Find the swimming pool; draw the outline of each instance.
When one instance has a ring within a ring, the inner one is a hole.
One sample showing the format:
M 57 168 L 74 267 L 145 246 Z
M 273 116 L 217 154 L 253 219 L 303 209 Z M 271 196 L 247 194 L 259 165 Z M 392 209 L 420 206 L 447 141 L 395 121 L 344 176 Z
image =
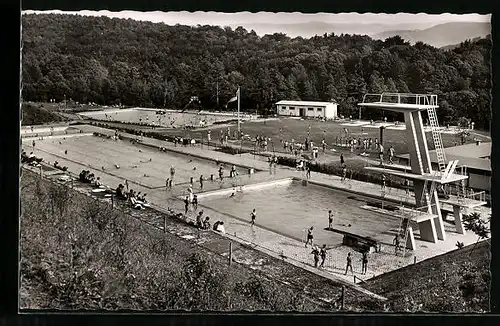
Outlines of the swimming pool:
M 84 112 L 79 114 L 92 119 L 141 124 L 142 123 L 167 127 L 181 127 L 185 125 L 194 126 L 203 126 L 212 124 L 217 121 L 223 121 L 236 119 L 236 116 L 229 114 L 217 114 L 206 112 L 195 113 L 193 112 L 184 112 L 168 111 L 164 114 L 156 114 L 160 110 L 151 109 L 134 108 L 130 109 L 113 109 L 100 111 Z
M 61 163 L 65 159 L 81 164 L 82 168 L 86 167 L 104 171 L 110 174 L 154 188 L 164 186 L 166 178 L 170 177 L 170 166 L 175 168 L 174 184 L 188 183 L 192 176 L 197 187 L 200 175 L 208 179 L 212 173 L 216 179 L 218 175 L 218 164 L 214 161 L 171 151 L 163 152 L 156 148 L 133 144 L 127 140 L 114 141 L 110 139 L 87 135 L 79 137 L 60 139 L 48 139 L 37 141 L 36 148 L 45 151 L 38 154 L 46 160 L 58 159 Z M 235 166 L 239 175 L 247 175 L 249 169 L 245 167 Z M 232 165 L 224 164 L 224 176 L 228 176 Z M 61 157 L 44 157 L 45 152 L 52 153 Z M 119 170 L 115 168 L 115 164 L 120 166 Z M 27 146 L 31 143 L 26 141 Z
M 200 203 L 209 207 L 216 207 L 218 211 L 241 219 L 250 221 L 250 213 L 255 208 L 257 213 L 256 224 L 294 238 L 305 239 L 306 231 L 309 227 L 314 226 L 314 238 L 318 243 L 330 245 L 339 245 L 342 241 L 342 236 L 338 233 L 324 230 L 328 225 L 328 210 L 332 210 L 334 217 L 333 227 L 365 236 L 376 237 L 383 233 L 393 229 L 397 229 L 399 225 L 399 218 L 393 217 L 364 209 L 360 206 L 365 205 L 367 199 L 329 188 L 311 184 L 304 186 L 298 180 L 280 183 L 264 184 L 260 187 L 245 188 L 231 197 L 227 190 L 222 191 L 219 196 L 216 192 L 204 197 L 202 193 L 199 199 Z

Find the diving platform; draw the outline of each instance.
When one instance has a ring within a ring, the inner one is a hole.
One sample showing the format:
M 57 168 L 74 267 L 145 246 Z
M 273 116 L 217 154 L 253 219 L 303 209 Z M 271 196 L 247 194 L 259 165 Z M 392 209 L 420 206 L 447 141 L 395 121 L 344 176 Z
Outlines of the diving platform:
M 413 220 L 418 223 L 421 239 L 435 243 L 439 240 L 446 240 L 446 236 L 440 208 L 440 202 L 436 186 L 466 180 L 467 176 L 455 173 L 458 161 L 447 161 L 441 137 L 436 110 L 439 106 L 437 95 L 433 94 L 388 93 L 372 94 L 368 93 L 363 96 L 362 102 L 357 104 L 361 107 L 404 113 L 406 139 L 410 156 L 410 167 L 402 165 L 379 166 L 365 167 L 368 171 L 395 176 L 413 181 L 416 206 L 422 206 L 423 210 L 418 210 L 414 214 Z M 423 122 L 423 114 L 426 114 L 431 128 L 433 143 L 438 160 L 439 171 L 433 170 L 429 154 L 429 148 Z M 400 216 L 402 220 L 407 220 L 408 216 Z M 381 143 L 383 143 L 382 132 L 381 128 Z M 383 163 L 383 155 L 380 162 Z
M 369 93 L 364 95 L 363 102 L 357 104 L 360 105 L 358 106 L 376 108 L 398 112 L 406 113 L 418 111 L 421 111 L 438 108 L 437 101 L 437 95 L 427 94 L 392 93 L 373 94 Z
M 365 169 L 371 171 L 383 174 L 387 174 L 403 178 L 410 180 L 426 181 L 431 182 L 435 182 L 439 184 L 445 184 L 459 181 L 468 179 L 468 176 L 453 173 L 449 174 L 446 179 L 442 179 L 442 174 L 438 171 L 433 173 L 429 173 L 417 174 L 408 172 L 400 171 L 393 169 L 378 167 L 365 167 Z
M 462 218 L 463 220 L 463 209 L 473 209 L 487 204 L 487 202 L 482 200 L 478 200 L 471 198 L 456 196 L 449 196 L 449 199 L 442 199 L 440 203 L 450 205 L 453 207 L 453 211 L 455 226 L 457 233 L 462 234 L 466 234 L 465 227 L 464 229 Z
M 462 208 L 469 209 L 473 209 L 478 207 L 487 205 L 487 202 L 485 201 L 478 200 L 456 196 L 449 196 L 449 198 L 447 199 L 440 199 L 441 203 L 450 205 L 455 206 L 459 206 Z

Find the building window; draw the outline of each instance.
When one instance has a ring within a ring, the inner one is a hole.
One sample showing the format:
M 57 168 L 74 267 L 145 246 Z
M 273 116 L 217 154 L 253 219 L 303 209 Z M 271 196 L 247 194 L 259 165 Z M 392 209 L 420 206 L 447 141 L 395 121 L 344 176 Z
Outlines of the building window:
M 314 108 L 308 108 L 308 111 L 314 111 Z
M 317 108 L 317 112 L 322 112 L 322 108 Z
M 291 111 L 295 110 L 295 107 L 289 107 L 290 112 Z

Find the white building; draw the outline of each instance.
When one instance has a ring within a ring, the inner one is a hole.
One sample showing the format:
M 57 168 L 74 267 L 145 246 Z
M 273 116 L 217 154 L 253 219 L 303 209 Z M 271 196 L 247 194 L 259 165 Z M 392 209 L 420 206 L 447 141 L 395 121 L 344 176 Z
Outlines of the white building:
M 276 103 L 278 115 L 287 116 L 312 117 L 316 117 L 328 119 L 333 119 L 337 117 L 337 103 L 331 102 L 302 101 L 289 101 L 283 100 Z

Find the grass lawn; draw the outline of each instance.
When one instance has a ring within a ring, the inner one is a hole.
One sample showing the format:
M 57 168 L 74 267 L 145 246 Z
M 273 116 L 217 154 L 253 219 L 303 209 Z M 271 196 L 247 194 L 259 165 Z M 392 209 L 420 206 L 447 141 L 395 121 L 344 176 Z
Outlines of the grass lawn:
M 241 129 L 244 134 L 248 134 L 253 138 L 258 135 L 272 139 L 268 144 L 268 150 L 280 152 L 284 151 L 281 140 L 294 141 L 298 143 L 304 143 L 309 131 L 310 133 L 310 139 L 318 146 L 324 137 L 329 149 L 336 141 L 336 137 L 342 137 L 344 127 L 341 122 L 310 120 L 303 120 L 287 118 L 281 118 L 277 120 L 259 121 L 249 121 L 241 124 Z M 408 153 L 407 140 L 407 134 L 405 130 L 394 130 L 386 129 L 384 132 L 384 144 L 386 149 L 392 145 L 397 153 Z M 193 129 L 195 130 L 169 129 L 161 128 L 154 131 L 162 134 L 207 140 L 207 130 Z M 362 132 L 361 127 L 347 127 L 352 136 L 358 138 L 378 138 L 380 133 L 379 128 L 371 128 L 365 127 Z M 223 126 L 214 126 L 210 128 L 212 141 L 218 142 L 221 132 L 227 132 L 227 125 Z M 444 134 L 443 132 L 442 137 L 444 147 L 454 146 L 458 138 L 453 134 Z M 131 128 L 143 131 L 153 131 L 150 127 L 126 125 L 122 125 L 127 128 Z M 432 133 L 426 133 L 428 144 L 430 144 L 430 149 L 434 149 L 432 138 Z M 250 147 L 254 146 L 254 141 L 243 141 L 243 146 Z M 479 136 L 475 135 L 475 137 L 482 138 L 483 141 L 489 141 L 488 136 Z M 231 133 L 237 129 L 236 123 L 230 126 Z M 112 126 L 120 126 L 122 124 L 116 123 L 108 123 Z M 468 142 L 473 142 L 473 137 L 469 137 Z
M 342 137 L 345 126 L 342 126 L 340 122 L 309 120 L 301 120 L 285 118 L 262 122 L 246 122 L 241 125 L 242 132 L 253 137 L 260 135 L 271 138 L 271 142 L 268 146 L 271 150 L 273 145 L 276 151 L 282 151 L 282 147 L 281 140 L 291 141 L 293 139 L 297 142 L 303 143 L 307 136 L 310 127 L 311 139 L 318 147 L 324 137 L 329 149 L 336 140 L 336 137 Z M 384 134 L 384 144 L 386 149 L 392 145 L 397 153 L 406 153 L 408 152 L 406 131 L 385 129 Z M 362 132 L 360 127 L 347 127 L 352 136 L 358 138 L 378 138 L 380 133 L 379 128 L 371 128 L 365 127 Z M 452 134 L 442 134 L 443 143 L 444 147 L 448 147 L 453 146 L 457 138 Z M 212 138 L 220 134 L 220 130 L 225 131 L 228 127 L 212 128 Z M 429 145 L 432 144 L 432 135 L 430 132 L 426 134 Z M 197 138 L 201 138 L 201 133 L 194 131 L 190 132 Z M 235 130 L 236 126 L 232 126 L 230 130 Z M 429 146 L 433 149 L 433 144 Z M 468 141 L 472 142 L 472 138 Z

